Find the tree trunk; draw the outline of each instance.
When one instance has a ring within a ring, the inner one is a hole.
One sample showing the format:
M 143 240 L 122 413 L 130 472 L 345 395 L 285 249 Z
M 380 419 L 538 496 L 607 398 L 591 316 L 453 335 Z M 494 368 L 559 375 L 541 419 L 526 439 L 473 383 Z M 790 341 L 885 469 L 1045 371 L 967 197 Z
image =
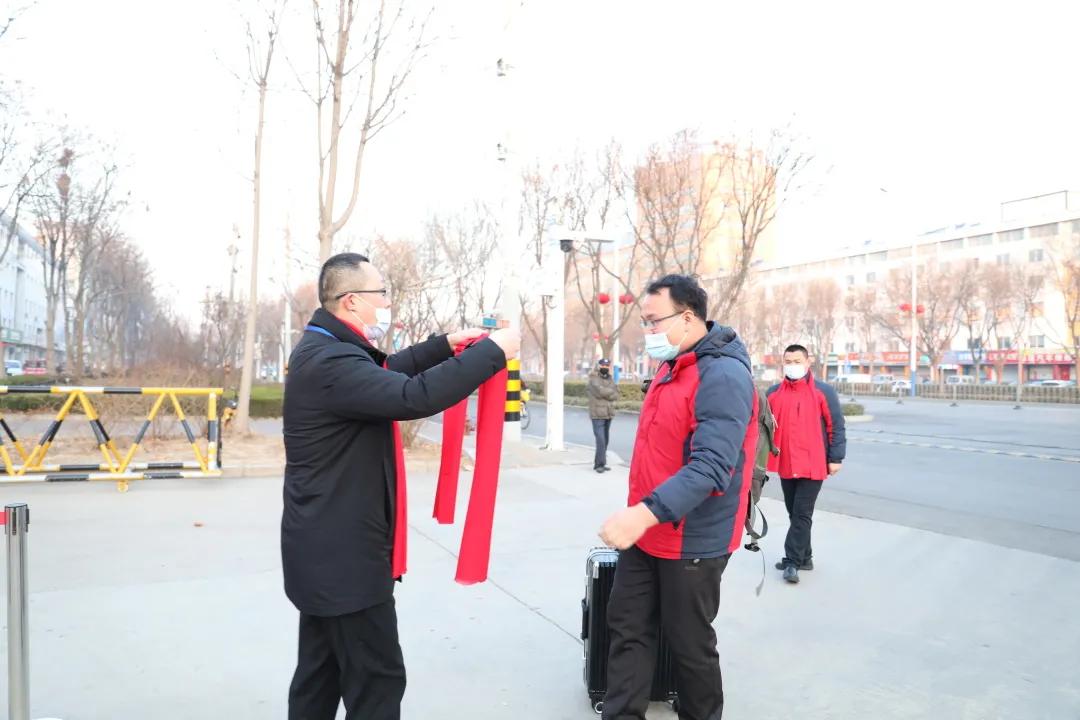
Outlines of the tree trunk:
M 82 301 L 76 298 L 76 305 L 74 309 L 73 336 L 73 345 L 75 352 L 73 361 L 76 369 L 75 376 L 81 376 L 86 364 L 86 360 L 84 348 L 85 342 L 85 327 L 86 323 L 85 312 Z
M 267 86 L 265 81 L 260 84 L 258 120 L 255 142 L 255 150 L 253 180 L 254 189 L 252 243 L 249 296 L 246 318 L 241 376 L 237 413 L 235 422 L 237 431 L 243 434 L 250 434 L 250 402 L 254 371 L 254 352 L 258 306 L 258 253 L 260 228 L 261 178 L 261 158 L 264 124 L 265 106 Z
M 327 224 L 326 226 L 320 227 L 318 236 L 319 238 L 319 258 L 320 266 L 328 260 L 332 253 L 333 239 L 330 228 Z
M 50 376 L 55 376 L 57 373 L 56 369 L 55 344 L 56 304 L 55 298 L 47 296 L 46 325 L 46 361 L 47 371 Z

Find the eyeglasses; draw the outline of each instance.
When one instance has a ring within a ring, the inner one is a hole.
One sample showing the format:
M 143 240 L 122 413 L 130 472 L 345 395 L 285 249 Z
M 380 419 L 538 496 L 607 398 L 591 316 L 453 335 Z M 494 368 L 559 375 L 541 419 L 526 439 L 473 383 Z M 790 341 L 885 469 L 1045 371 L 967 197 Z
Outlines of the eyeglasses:
M 642 320 L 640 324 L 642 328 L 647 331 L 656 329 L 662 322 L 681 315 L 684 311 L 678 311 L 670 315 L 654 320 Z
M 382 297 L 387 297 L 389 290 L 384 287 L 384 288 L 372 290 L 351 290 L 343 292 L 335 296 L 335 300 L 339 300 L 349 294 L 376 294 Z

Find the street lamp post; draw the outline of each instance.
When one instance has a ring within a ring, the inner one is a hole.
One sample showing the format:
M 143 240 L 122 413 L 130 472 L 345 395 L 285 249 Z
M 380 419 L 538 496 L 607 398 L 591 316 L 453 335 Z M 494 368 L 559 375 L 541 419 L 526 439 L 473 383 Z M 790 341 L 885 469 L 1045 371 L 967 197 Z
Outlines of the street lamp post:
M 499 83 L 503 114 L 503 136 L 497 147 L 497 160 L 500 164 L 503 188 L 501 221 L 502 235 L 500 247 L 503 264 L 502 315 L 511 328 L 519 330 L 521 316 L 519 267 L 521 251 L 517 230 L 518 226 L 518 198 L 515 184 L 520 177 L 517 168 L 515 151 L 511 149 L 513 117 L 515 111 L 511 80 L 507 79 L 512 67 L 507 59 L 507 53 L 512 47 L 513 40 L 511 28 L 515 13 L 521 3 L 512 0 L 505 0 L 504 11 L 505 15 L 500 42 L 503 54 L 496 61 L 496 73 Z M 504 426 L 503 441 L 512 442 L 521 442 L 521 420 L 507 420 Z

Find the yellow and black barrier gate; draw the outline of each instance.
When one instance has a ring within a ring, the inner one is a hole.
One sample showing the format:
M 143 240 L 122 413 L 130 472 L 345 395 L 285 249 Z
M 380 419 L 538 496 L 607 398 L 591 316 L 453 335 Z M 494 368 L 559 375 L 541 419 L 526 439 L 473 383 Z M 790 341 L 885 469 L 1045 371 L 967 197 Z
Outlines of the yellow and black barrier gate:
M 49 482 L 105 480 L 117 481 L 119 491 L 126 491 L 130 480 L 196 478 L 217 477 L 221 475 L 222 440 L 218 415 L 218 401 L 223 392 L 222 388 L 167 388 L 32 386 L 0 386 L 0 395 L 31 394 L 67 395 L 65 401 L 35 446 L 28 452 L 4 417 L 0 414 L 0 461 L 3 465 L 0 482 L 44 481 Z M 90 400 L 91 395 L 136 395 L 156 397 L 126 454 L 122 453 L 104 426 L 99 415 Z M 158 413 L 166 402 L 170 403 L 194 453 L 195 461 L 155 462 L 133 462 L 134 457 Z M 93 464 L 73 464 L 45 465 L 44 461 L 63 423 L 67 419 L 76 403 L 81 407 L 90 425 L 104 462 Z M 205 453 L 180 403 L 180 397 L 205 397 L 207 401 L 207 430 Z M 14 449 L 14 458 L 8 447 L 9 443 Z

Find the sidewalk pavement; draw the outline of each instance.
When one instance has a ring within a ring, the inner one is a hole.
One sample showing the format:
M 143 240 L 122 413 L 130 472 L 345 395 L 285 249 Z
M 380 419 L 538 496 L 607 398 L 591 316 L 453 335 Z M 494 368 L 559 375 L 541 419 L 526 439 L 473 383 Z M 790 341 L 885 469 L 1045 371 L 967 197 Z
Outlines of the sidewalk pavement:
M 768 582 L 760 598 L 753 593 L 762 572 L 761 555 L 739 550 L 725 574 L 718 628 L 729 719 L 1074 718 L 1080 716 L 1080 681 L 1077 676 L 1079 563 L 842 515 L 818 512 L 814 539 L 816 568 L 797 586 L 786 586 L 771 565 L 780 557 L 786 525 L 781 503 L 764 500 L 772 531 L 765 541 Z M 30 502 L 32 715 L 78 720 L 187 719 L 256 720 L 285 717 L 286 695 L 295 657 L 296 612 L 283 596 L 278 548 L 280 477 L 147 482 L 119 495 L 110 484 L 40 484 L 7 490 L 5 500 Z M 528 446 L 507 463 L 501 478 L 489 583 L 463 588 L 452 581 L 471 473 L 463 473 L 456 526 L 437 526 L 429 515 L 434 492 L 433 472 L 410 475 L 410 569 L 396 596 L 409 680 L 403 715 L 407 720 L 582 719 L 594 717 L 583 690 L 579 630 L 585 554 L 605 516 L 625 503 L 627 467 L 602 475 L 592 473 L 590 453 L 579 447 L 553 457 Z M 649 719 L 674 718 L 665 705 L 654 705 Z

